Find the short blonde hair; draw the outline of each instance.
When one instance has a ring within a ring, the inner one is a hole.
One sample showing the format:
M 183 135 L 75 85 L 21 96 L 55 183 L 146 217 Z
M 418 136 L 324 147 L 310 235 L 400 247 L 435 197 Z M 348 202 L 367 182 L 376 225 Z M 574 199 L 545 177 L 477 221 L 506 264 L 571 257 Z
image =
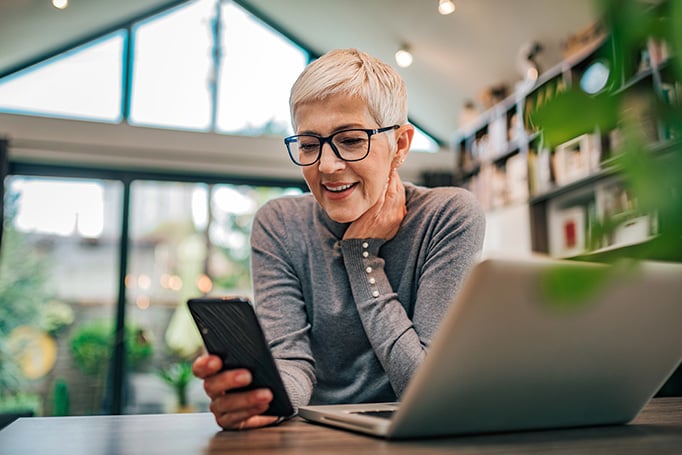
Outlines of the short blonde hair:
M 293 84 L 290 96 L 290 106 L 292 125 L 296 132 L 295 110 L 301 105 L 313 101 L 320 101 L 331 96 L 341 94 L 358 97 L 366 103 L 370 114 L 380 127 L 396 124 L 401 125 L 407 123 L 407 92 L 404 80 L 393 67 L 376 58 L 356 49 L 338 49 L 330 51 L 308 65 Z

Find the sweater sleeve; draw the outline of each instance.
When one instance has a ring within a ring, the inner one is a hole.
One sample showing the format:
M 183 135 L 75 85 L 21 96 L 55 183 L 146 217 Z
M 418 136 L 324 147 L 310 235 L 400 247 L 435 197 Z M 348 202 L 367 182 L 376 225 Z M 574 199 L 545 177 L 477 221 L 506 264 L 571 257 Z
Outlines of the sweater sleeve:
M 420 206 L 414 209 L 419 213 L 410 214 L 429 224 L 428 235 L 423 241 L 428 243 L 421 246 L 425 253 L 421 260 L 413 314 L 409 317 L 387 277 L 385 268 L 387 261 L 402 261 L 407 256 L 399 253 L 391 257 L 383 257 L 382 247 L 385 242 L 379 239 L 349 239 L 342 242 L 343 257 L 356 305 L 366 334 L 397 396 L 401 396 L 414 373 L 426 354 L 428 346 L 452 298 L 481 250 L 484 231 L 484 215 L 478 204 L 469 193 L 458 190 L 454 193 L 444 193 L 428 207 Z
M 315 382 L 314 363 L 309 341 L 310 325 L 306 312 L 299 278 L 288 253 L 293 250 L 290 246 L 284 222 L 273 204 L 267 204 L 256 214 L 251 235 L 251 263 L 256 311 L 281 375 L 284 385 L 295 408 L 309 403 Z

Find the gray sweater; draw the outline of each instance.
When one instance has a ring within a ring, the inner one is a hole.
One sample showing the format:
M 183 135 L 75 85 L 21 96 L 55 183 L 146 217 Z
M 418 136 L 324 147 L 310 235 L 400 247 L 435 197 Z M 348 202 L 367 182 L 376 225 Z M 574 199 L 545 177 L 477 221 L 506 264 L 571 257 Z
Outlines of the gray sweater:
M 453 187 L 429 189 L 406 184 L 407 214 L 396 236 L 389 241 L 378 239 L 341 240 L 348 225 L 337 223 L 330 219 L 310 194 L 272 200 L 262 207 L 256 215 L 252 232 L 252 272 L 256 310 L 293 405 L 397 401 L 421 362 L 444 313 L 482 247 L 485 221 L 483 212 L 471 193 Z

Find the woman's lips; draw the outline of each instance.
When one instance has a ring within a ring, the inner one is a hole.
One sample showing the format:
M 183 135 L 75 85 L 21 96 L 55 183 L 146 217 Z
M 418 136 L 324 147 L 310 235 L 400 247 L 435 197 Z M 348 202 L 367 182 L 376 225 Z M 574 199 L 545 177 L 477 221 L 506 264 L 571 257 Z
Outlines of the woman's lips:
M 327 183 L 322 185 L 328 198 L 335 200 L 341 199 L 345 197 L 352 192 L 355 187 L 357 183 Z

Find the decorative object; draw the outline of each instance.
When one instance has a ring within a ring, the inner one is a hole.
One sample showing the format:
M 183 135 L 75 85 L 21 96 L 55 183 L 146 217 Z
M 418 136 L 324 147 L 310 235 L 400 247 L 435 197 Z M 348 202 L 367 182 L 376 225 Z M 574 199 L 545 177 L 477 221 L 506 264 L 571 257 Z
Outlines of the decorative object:
M 610 72 L 610 66 L 608 61 L 604 59 L 599 59 L 590 64 L 584 72 L 580 80 L 580 86 L 582 90 L 589 94 L 593 95 L 598 93 L 605 89 L 609 80 Z
M 57 355 L 57 345 L 54 339 L 42 330 L 32 326 L 26 325 L 14 328 L 7 339 L 8 350 L 11 356 L 18 364 L 24 377 L 32 380 L 40 378 L 46 375 L 53 367 L 56 361 Z
M 553 257 L 568 257 L 577 255 L 585 251 L 585 247 L 586 217 L 585 208 L 581 206 L 575 206 L 558 211 L 553 219 L 554 226 L 550 232 L 551 236 L 550 253 Z
M 600 152 L 599 141 L 591 134 L 584 134 L 557 146 L 552 161 L 556 185 L 564 185 L 585 177 L 590 174 L 594 167 L 594 159 L 598 166 Z

